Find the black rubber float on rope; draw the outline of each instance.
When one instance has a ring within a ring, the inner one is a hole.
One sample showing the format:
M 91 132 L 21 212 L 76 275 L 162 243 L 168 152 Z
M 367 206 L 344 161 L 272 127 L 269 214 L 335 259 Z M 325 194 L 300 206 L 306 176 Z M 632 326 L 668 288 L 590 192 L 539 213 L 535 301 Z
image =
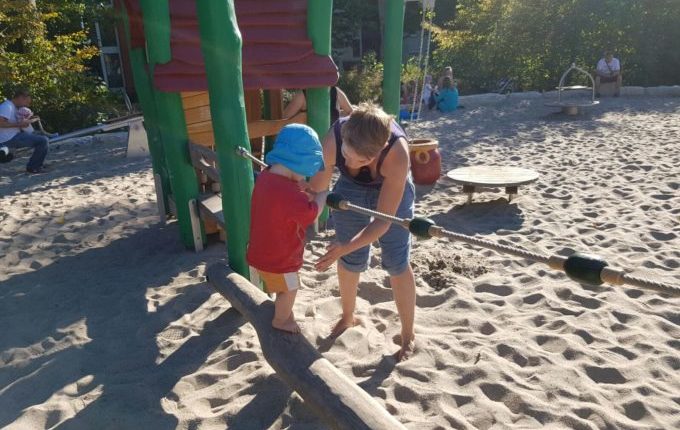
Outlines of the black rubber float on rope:
M 573 280 L 584 284 L 599 285 L 606 283 L 617 285 L 626 284 L 642 288 L 651 289 L 668 294 L 680 296 L 680 287 L 631 275 L 623 271 L 610 268 L 607 262 L 596 256 L 579 253 L 575 253 L 567 257 L 557 255 L 547 256 L 522 249 L 517 247 L 499 244 L 491 241 L 449 231 L 438 225 L 432 220 L 427 218 L 417 218 L 410 219 L 391 216 L 355 205 L 345 200 L 342 195 L 335 193 L 330 193 L 326 201 L 328 206 L 337 210 L 348 210 L 400 225 L 419 238 L 443 237 L 517 256 L 545 264 L 551 268 L 565 273 Z

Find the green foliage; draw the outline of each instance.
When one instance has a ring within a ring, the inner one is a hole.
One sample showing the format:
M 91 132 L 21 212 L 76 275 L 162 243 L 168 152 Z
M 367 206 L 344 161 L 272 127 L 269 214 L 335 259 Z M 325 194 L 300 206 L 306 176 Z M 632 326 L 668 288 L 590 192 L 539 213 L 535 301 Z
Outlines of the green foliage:
M 0 86 L 3 96 L 10 97 L 13 89 L 19 87 L 29 88 L 33 96 L 32 110 L 40 116 L 46 128 L 51 131 L 66 132 L 77 128 L 94 124 L 118 113 L 117 109 L 120 105 L 99 78 L 89 73 L 86 63 L 99 53 L 90 43 L 85 30 L 80 28 L 80 17 L 74 31 L 72 21 L 77 14 L 84 12 L 85 3 L 61 0 L 38 1 L 37 8 L 25 0 L 3 0 L 3 6 L 0 10 L 0 31 L 3 36 L 0 40 Z
M 361 66 L 341 73 L 338 85 L 346 94 L 351 102 L 355 104 L 369 101 L 375 103 L 382 104 L 383 63 L 378 60 L 375 52 L 370 52 L 362 58 Z M 402 66 L 401 81 L 407 82 L 419 80 L 422 86 L 422 73 L 417 63 L 417 58 L 411 58 Z
M 433 55 L 436 69 L 451 65 L 463 91 L 477 91 L 487 89 L 490 83 L 504 77 L 513 77 L 521 89 L 549 89 L 555 86 L 561 75 L 572 62 L 592 71 L 605 49 L 612 49 L 617 57 L 621 60 L 625 85 L 653 85 L 676 84 L 680 81 L 680 51 L 672 44 L 680 38 L 680 8 L 677 0 L 477 0 L 457 0 L 457 16 L 451 25 L 435 28 L 434 36 L 437 47 Z
M 355 104 L 368 101 L 380 104 L 382 101 L 382 92 L 381 88 L 383 77 L 383 64 L 377 60 L 377 56 L 374 52 L 370 52 L 362 58 L 361 66 L 342 73 L 338 82 L 338 86 L 344 91 L 351 102 Z
M 378 13 L 378 9 L 374 2 L 363 0 L 335 0 L 333 3 L 333 30 L 331 34 L 332 38 L 331 44 L 334 50 L 333 56 L 337 58 L 340 53 L 336 50 L 351 46 L 353 42 L 361 32 L 363 23 L 368 22 L 377 25 L 379 20 Z

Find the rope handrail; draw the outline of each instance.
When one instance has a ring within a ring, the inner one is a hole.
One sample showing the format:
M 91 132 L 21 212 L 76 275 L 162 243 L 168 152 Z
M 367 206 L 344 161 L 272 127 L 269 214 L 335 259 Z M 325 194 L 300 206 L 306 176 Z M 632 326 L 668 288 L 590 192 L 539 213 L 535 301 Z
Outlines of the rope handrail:
M 600 285 L 605 282 L 614 285 L 629 285 L 652 290 L 680 297 L 680 287 L 644 277 L 629 274 L 624 271 L 610 268 L 607 262 L 598 257 L 577 252 L 567 257 L 556 255 L 548 256 L 530 251 L 514 246 L 500 244 L 492 241 L 446 230 L 427 218 L 400 218 L 352 204 L 336 193 L 330 193 L 327 198 L 327 205 L 336 210 L 348 210 L 370 216 L 399 225 L 418 237 L 422 238 L 443 237 L 499 252 L 513 255 L 544 264 L 555 270 L 564 272 L 572 279 L 578 282 L 595 285 Z

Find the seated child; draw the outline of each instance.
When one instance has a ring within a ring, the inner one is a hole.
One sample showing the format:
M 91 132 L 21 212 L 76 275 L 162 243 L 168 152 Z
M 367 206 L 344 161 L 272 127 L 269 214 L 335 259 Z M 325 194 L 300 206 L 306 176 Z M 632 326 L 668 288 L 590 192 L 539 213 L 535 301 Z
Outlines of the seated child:
M 33 116 L 33 112 L 29 108 L 25 107 L 17 108 L 16 115 L 17 122 L 21 122 L 30 120 Z M 20 130 L 27 133 L 34 133 L 34 129 L 32 125 L 28 124 L 30 125 Z
M 438 111 L 439 110 L 442 112 L 450 112 L 456 110 L 458 106 L 458 96 L 459 96 L 457 88 L 453 84 L 452 79 L 446 76 L 443 80 L 443 86 L 436 97 Z
M 274 318 L 271 325 L 278 330 L 299 334 L 300 330 L 292 312 L 297 290 L 301 283 L 298 272 L 302 266 L 305 241 L 305 232 L 322 211 L 328 192 L 312 194 L 304 177 L 312 177 L 324 167 L 321 144 L 315 131 L 304 124 L 291 124 L 284 127 L 278 135 L 273 148 L 265 158 L 270 167 L 259 174 L 254 188 L 251 205 L 251 224 L 247 260 L 251 268 L 251 281 L 256 284 L 263 281 L 267 293 L 276 294 Z

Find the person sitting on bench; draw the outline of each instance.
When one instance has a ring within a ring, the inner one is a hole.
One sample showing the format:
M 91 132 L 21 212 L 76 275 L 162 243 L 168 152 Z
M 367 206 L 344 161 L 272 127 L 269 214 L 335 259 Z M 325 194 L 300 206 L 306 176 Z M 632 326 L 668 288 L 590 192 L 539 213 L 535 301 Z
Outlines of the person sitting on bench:
M 596 95 L 598 98 L 600 95 L 600 86 L 604 83 L 615 83 L 615 91 L 614 96 L 617 97 L 620 95 L 620 91 L 622 84 L 622 77 L 620 63 L 618 59 L 613 57 L 612 51 L 605 51 L 603 57 L 598 61 L 596 69 L 595 85 Z
M 27 107 L 31 104 L 31 95 L 29 91 L 25 89 L 16 89 L 11 100 L 6 100 L 0 104 L 0 147 L 5 148 L 0 155 L 0 161 L 5 162 L 12 161 L 14 149 L 21 148 L 32 148 L 33 152 L 26 167 L 26 171 L 30 174 L 42 173 L 44 169 L 43 163 L 48 152 L 48 137 L 32 133 L 24 132 L 22 130 L 30 126 L 30 121 L 22 118 L 20 121 L 17 117 L 17 111 L 22 108 Z

